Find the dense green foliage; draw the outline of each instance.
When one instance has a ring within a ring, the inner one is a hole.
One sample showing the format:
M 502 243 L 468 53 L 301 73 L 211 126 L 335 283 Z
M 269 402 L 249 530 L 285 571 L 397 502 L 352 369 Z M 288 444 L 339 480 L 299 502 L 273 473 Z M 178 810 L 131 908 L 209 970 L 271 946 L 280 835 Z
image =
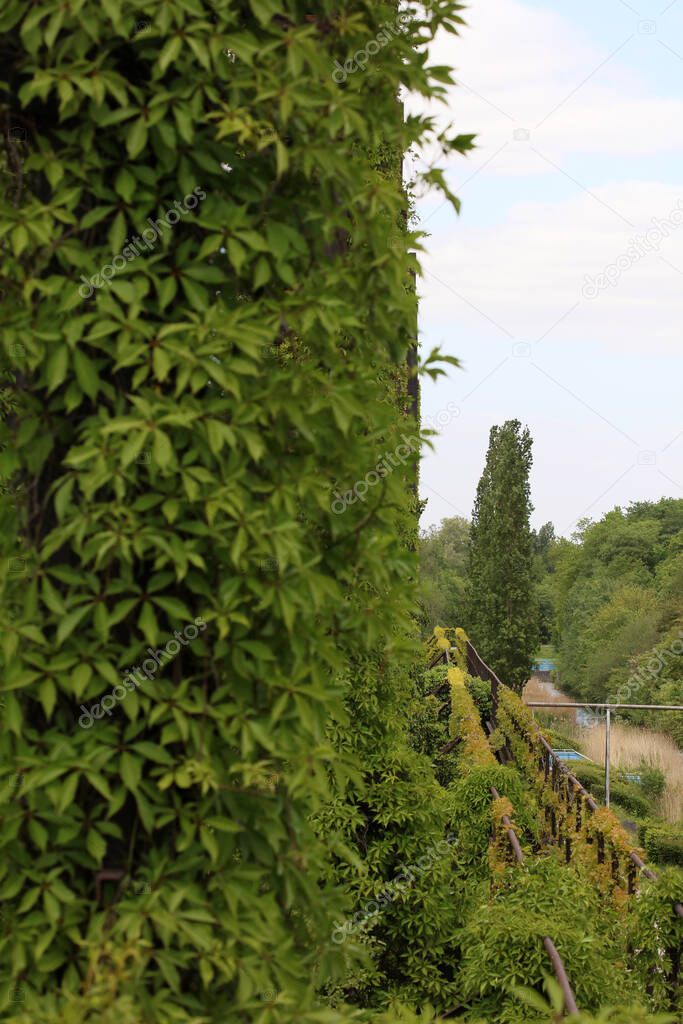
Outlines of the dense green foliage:
M 425 634 L 429 636 L 435 626 L 445 623 L 464 621 L 465 580 L 469 539 L 469 521 L 461 517 L 445 518 L 438 527 L 434 526 L 420 536 L 420 597 L 421 617 Z
M 403 121 L 396 97 L 400 87 L 433 96 L 448 74 L 429 70 L 420 47 L 439 28 L 456 29 L 458 4 L 445 0 L 407 17 L 372 66 L 337 82 L 334 64 L 361 50 L 397 12 L 392 4 L 321 2 L 315 7 L 292 0 L 152 0 L 143 10 L 131 0 L 69 0 L 62 4 L 8 0 L 0 16 L 0 47 L 7 76 L 2 102 L 7 133 L 2 202 L 4 354 L 14 374 L 18 414 L 7 421 L 0 471 L 23 486 L 26 500 L 3 509 L 0 899 L 4 909 L 0 1014 L 15 1024 L 127 1024 L 260 1019 L 280 1023 L 320 1019 L 321 994 L 351 968 L 332 941 L 333 921 L 351 904 L 331 866 L 332 853 L 362 868 L 343 842 L 344 827 L 319 835 L 313 824 L 353 777 L 358 801 L 364 788 L 359 753 L 333 735 L 350 721 L 345 702 L 353 676 L 355 708 L 370 707 L 395 685 L 401 637 L 410 635 L 414 557 L 408 550 L 410 461 L 370 478 L 384 454 L 420 448 L 405 413 L 406 359 L 414 331 L 413 261 L 396 156 L 424 137 L 430 124 L 416 114 Z M 439 834 L 428 769 L 409 763 L 413 778 L 425 777 L 424 816 L 416 818 L 414 792 L 405 795 L 404 817 L 384 806 L 374 827 L 393 833 L 409 818 Z M 340 513 L 334 497 L 360 482 L 367 488 Z M 365 657 L 369 684 L 364 692 L 355 671 Z M 394 801 L 391 775 L 377 792 Z M 443 146 L 465 151 L 471 140 L 461 138 Z M 324 1020 L 349 1019 L 343 1007 Z M 145 679 L 127 673 L 142 662 Z M 374 733 L 388 732 L 381 715 Z
M 478 484 L 470 532 L 467 571 L 465 627 L 472 637 L 481 656 L 508 685 L 520 691 L 528 679 L 531 664 L 538 642 L 538 616 L 533 583 L 533 551 L 529 519 L 532 508 L 530 499 L 529 474 L 532 462 L 532 441 L 528 430 L 515 419 L 491 430 L 485 468 Z
M 623 924 L 617 912 L 597 900 L 590 883 L 552 858 L 535 858 L 522 868 L 510 868 L 502 885 L 496 890 L 492 899 L 470 918 L 463 935 L 464 950 L 462 982 L 465 993 L 477 1006 L 470 1019 L 515 1024 L 520 1020 L 519 999 L 513 988 L 530 977 L 540 980 L 543 969 L 550 970 L 542 945 L 544 935 L 552 937 L 568 970 L 579 1007 L 635 1002 L 642 998 L 643 989 L 637 978 L 623 970 L 624 941 Z
M 552 576 L 556 616 L 555 638 L 558 645 L 562 686 L 574 696 L 588 700 L 670 704 L 683 704 L 683 503 L 683 499 L 664 499 L 655 503 L 639 502 L 625 510 L 615 509 L 597 523 L 584 522 L 572 540 L 557 542 L 551 555 L 555 570 Z M 683 714 L 648 715 L 634 711 L 630 719 L 669 731 L 683 747 Z
M 669 826 L 659 821 L 645 820 L 638 825 L 638 839 L 649 857 L 654 863 L 664 865 L 676 865 L 683 868 L 683 836 L 679 827 Z

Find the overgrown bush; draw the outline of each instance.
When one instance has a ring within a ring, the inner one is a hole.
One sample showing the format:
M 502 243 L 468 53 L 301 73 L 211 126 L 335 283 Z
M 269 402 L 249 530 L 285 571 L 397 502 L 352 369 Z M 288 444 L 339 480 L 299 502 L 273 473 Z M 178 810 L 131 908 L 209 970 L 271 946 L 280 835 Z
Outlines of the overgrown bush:
M 619 776 L 610 778 L 610 800 L 625 811 L 636 817 L 645 817 L 651 812 L 651 802 L 643 793 L 639 784 L 625 781 L 620 781 Z M 570 770 L 598 801 L 604 801 L 606 792 L 605 785 L 604 768 L 581 761 L 571 763 Z
M 641 883 L 641 890 L 629 916 L 627 938 L 629 948 L 634 950 L 633 969 L 641 985 L 645 987 L 649 997 L 648 1001 L 652 1011 L 670 1009 L 677 1013 L 677 1023 L 683 1003 L 683 976 L 680 970 L 681 951 L 683 947 L 683 920 L 674 911 L 674 902 L 683 902 L 683 871 L 673 868 L 659 872 L 656 884 L 644 879 Z
M 444 663 L 420 673 L 417 682 L 417 688 L 419 693 L 424 696 L 432 694 L 447 681 L 448 666 Z
M 615 911 L 610 911 L 597 900 L 592 886 L 552 858 L 529 858 L 523 867 L 510 868 L 488 904 L 480 907 L 460 935 L 462 947 L 462 1000 L 472 1006 L 464 1015 L 465 1020 L 485 1020 L 491 1024 L 517 1024 L 527 1019 L 513 990 L 516 985 L 534 985 L 541 989 L 549 967 L 542 940 L 549 935 L 557 947 L 566 968 L 579 1005 L 584 1010 L 594 1010 L 606 1004 L 614 1005 L 644 997 L 644 990 L 624 972 L 622 926 Z
M 464 774 L 476 767 L 487 767 L 496 765 L 494 756 L 484 733 L 477 709 L 465 685 L 465 676 L 461 669 L 451 668 L 449 672 L 450 704 L 449 733 L 453 741 L 457 741 L 459 770 Z
M 658 800 L 663 794 L 666 788 L 666 777 L 663 771 L 659 768 L 647 762 L 642 761 L 637 769 L 637 773 L 640 777 L 639 784 L 645 796 L 652 800 Z

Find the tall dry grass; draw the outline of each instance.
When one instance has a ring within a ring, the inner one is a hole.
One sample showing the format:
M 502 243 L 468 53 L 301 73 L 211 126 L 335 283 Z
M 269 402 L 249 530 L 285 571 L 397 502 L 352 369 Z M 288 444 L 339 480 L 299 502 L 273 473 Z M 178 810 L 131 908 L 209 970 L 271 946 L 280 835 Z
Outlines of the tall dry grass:
M 671 737 L 663 733 L 621 723 L 613 723 L 611 729 L 611 745 L 610 766 L 616 770 L 635 772 L 644 763 L 662 771 L 666 780 L 666 788 L 661 798 L 653 806 L 653 810 L 671 823 L 683 822 L 683 755 Z M 605 727 L 602 722 L 592 727 L 580 726 L 576 721 L 576 712 L 570 709 L 535 709 L 540 722 L 558 730 L 573 741 L 575 747 L 598 764 L 604 764 L 605 748 Z M 571 700 L 549 684 L 533 676 L 525 688 L 523 696 L 526 701 L 545 701 L 555 703 Z
M 658 803 L 658 812 L 669 821 L 676 822 L 683 820 L 683 757 L 676 744 L 668 735 L 638 727 L 618 723 L 611 726 L 610 766 L 618 770 L 635 771 L 644 763 L 662 771 L 666 780 L 666 788 Z M 594 761 L 604 764 L 605 740 L 605 726 L 599 725 L 594 728 L 582 730 L 583 752 Z

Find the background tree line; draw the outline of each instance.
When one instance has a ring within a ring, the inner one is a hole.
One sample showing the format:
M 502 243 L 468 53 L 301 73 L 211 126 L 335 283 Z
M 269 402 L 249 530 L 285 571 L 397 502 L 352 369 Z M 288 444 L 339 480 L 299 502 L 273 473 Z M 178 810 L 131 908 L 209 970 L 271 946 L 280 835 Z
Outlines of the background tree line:
M 562 688 L 577 699 L 631 703 L 683 703 L 683 659 L 680 654 L 683 624 L 683 499 L 664 498 L 656 502 L 635 502 L 626 509 L 616 508 L 597 522 L 582 520 L 571 538 L 556 537 L 552 522 L 530 531 L 532 557 L 531 578 L 532 612 L 537 624 L 537 646 L 551 643 L 560 672 Z M 424 630 L 445 623 L 465 623 L 476 645 L 488 638 L 480 638 L 468 618 L 468 554 L 471 532 L 469 520 L 454 516 L 423 532 L 421 539 L 421 611 Z M 632 712 L 631 719 L 668 731 L 683 745 L 683 724 L 676 715 Z

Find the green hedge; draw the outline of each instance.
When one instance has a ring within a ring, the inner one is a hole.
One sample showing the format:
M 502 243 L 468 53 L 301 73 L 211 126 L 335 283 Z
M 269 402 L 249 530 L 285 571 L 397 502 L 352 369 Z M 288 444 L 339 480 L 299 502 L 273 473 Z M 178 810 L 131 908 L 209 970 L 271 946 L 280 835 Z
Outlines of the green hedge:
M 657 864 L 678 866 L 683 868 L 683 831 L 680 826 L 668 825 L 662 822 L 645 821 L 638 824 L 638 838 L 641 845 L 646 851 L 650 860 Z

